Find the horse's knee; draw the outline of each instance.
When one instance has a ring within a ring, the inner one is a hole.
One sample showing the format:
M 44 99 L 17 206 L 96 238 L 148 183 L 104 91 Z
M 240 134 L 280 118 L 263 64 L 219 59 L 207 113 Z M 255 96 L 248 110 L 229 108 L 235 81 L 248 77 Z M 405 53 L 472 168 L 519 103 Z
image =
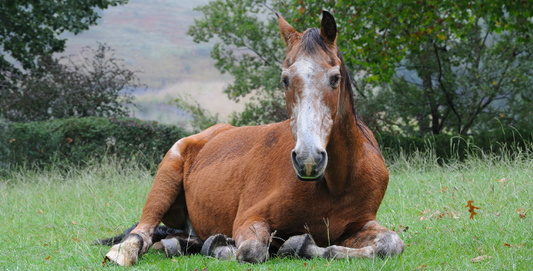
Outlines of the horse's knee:
M 239 262 L 258 263 L 264 262 L 269 259 L 269 254 L 267 245 L 260 241 L 255 239 L 250 239 L 241 243 L 236 253 L 236 257 Z
M 123 242 L 118 244 L 114 245 L 106 255 L 103 262 L 109 261 L 108 260 L 121 266 L 130 266 L 136 263 L 143 247 L 143 240 L 140 235 L 134 234 L 130 234 L 125 238 Z
M 376 247 L 375 251 L 376 255 L 382 258 L 389 256 L 396 256 L 402 254 L 405 246 L 403 241 L 396 232 L 388 230 L 379 234 L 376 243 Z

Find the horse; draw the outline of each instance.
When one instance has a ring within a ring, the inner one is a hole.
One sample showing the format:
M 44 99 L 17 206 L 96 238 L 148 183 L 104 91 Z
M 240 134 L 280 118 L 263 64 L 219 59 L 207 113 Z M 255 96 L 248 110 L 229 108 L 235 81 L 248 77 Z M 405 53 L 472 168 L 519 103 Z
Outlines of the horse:
M 156 240 L 152 238 L 160 223 L 182 232 L 154 244 L 165 249 L 167 256 L 187 254 L 193 252 L 221 259 L 261 264 L 273 255 L 309 258 L 370 258 L 400 255 L 404 250 L 404 244 L 398 234 L 379 224 L 375 217 L 387 189 L 389 174 L 375 137 L 358 115 L 354 104 L 351 75 L 337 46 L 337 27 L 333 14 L 323 11 L 320 27 L 298 33 L 282 16 L 278 15 L 280 32 L 286 46 L 287 55 L 282 65 L 281 81 L 285 95 L 288 120 L 278 123 L 256 126 L 235 127 L 227 124 L 217 124 L 199 133 L 179 140 L 169 150 L 160 164 L 142 212 L 140 222 L 125 236 L 114 241 L 104 260 L 127 266 L 134 265 Z M 195 242 L 196 248 L 188 250 L 188 242 Z

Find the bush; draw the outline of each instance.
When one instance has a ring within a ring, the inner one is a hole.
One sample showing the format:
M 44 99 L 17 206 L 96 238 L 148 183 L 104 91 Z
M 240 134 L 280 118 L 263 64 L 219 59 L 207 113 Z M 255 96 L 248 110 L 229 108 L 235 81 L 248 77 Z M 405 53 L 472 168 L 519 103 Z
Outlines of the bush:
M 81 165 L 95 156 L 98 160 L 106 155 L 111 155 L 124 162 L 134 161 L 148 167 L 158 164 L 171 146 L 179 139 L 189 135 L 184 129 L 176 126 L 158 124 L 152 121 L 144 121 L 128 118 L 116 118 L 89 117 L 85 118 L 72 118 L 37 122 L 19 123 L 0 123 L 0 168 L 6 168 L 26 164 L 39 167 L 50 165 L 74 164 Z
M 111 48 L 100 43 L 98 49 L 94 50 L 89 47 L 84 48 L 79 56 L 71 56 L 54 59 L 50 56 L 42 56 L 35 67 L 29 69 L 25 75 L 13 69 L 0 69 L 0 116 L 10 121 L 18 122 L 35 121 L 73 117 L 99 116 L 104 117 L 124 117 L 129 115 L 130 111 L 129 105 L 134 105 L 133 101 L 134 97 L 131 93 L 134 89 L 146 87 L 140 83 L 137 72 L 127 69 L 122 60 L 115 58 Z
M 401 136 L 393 135 L 389 133 L 376 133 L 375 135 L 381 149 L 385 157 L 390 158 L 401 154 L 408 155 L 418 152 L 427 153 L 431 152 L 435 158 L 445 160 L 456 159 L 462 161 L 469 156 L 481 156 L 486 154 L 503 155 L 514 155 L 529 149 L 533 143 L 533 130 L 519 130 L 512 127 L 506 127 L 501 130 L 472 136 L 456 136 L 445 134 L 441 134 L 430 136 L 425 138 Z

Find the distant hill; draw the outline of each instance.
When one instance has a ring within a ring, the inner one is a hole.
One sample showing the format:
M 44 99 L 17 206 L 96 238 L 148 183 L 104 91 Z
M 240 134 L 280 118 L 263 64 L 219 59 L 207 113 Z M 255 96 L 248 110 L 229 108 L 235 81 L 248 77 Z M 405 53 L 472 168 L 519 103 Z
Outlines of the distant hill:
M 174 107 L 168 105 L 168 101 L 175 97 L 177 93 L 188 93 L 203 106 L 213 112 L 218 113 L 223 117 L 236 110 L 242 110 L 243 103 L 237 104 L 227 99 L 226 95 L 222 93 L 222 88 L 231 78 L 226 75 L 221 75 L 213 65 L 214 61 L 210 57 L 211 44 L 195 44 L 190 37 L 186 35 L 189 25 L 194 24 L 194 18 L 199 18 L 203 14 L 192 10 L 195 6 L 206 4 L 208 0 L 185 1 L 181 0 L 130 0 L 128 5 L 113 7 L 99 12 L 102 16 L 97 25 L 78 35 L 66 34 L 62 37 L 68 38 L 66 54 L 78 54 L 84 46 L 97 47 L 97 42 L 105 43 L 115 50 L 115 56 L 124 60 L 130 69 L 142 71 L 140 75 L 142 82 L 149 87 L 149 91 L 145 93 L 136 93 L 143 110 L 136 110 L 136 117 L 155 120 L 167 123 L 181 123 L 186 116 Z

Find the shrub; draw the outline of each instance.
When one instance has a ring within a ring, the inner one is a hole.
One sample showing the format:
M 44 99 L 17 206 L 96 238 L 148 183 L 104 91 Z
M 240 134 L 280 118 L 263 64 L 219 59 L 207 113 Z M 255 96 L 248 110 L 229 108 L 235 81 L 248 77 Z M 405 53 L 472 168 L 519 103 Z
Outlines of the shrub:
M 13 69 L 0 69 L 0 116 L 14 122 L 37 121 L 65 118 L 74 116 L 79 117 L 95 116 L 110 117 L 121 117 L 128 116 L 130 112 L 129 105 L 133 105 L 134 96 L 130 95 L 133 89 L 144 87 L 140 82 L 136 72 L 128 69 L 124 66 L 123 61 L 114 57 L 112 48 L 99 43 L 98 49 L 94 50 L 89 47 L 85 48 L 78 57 L 72 56 L 55 59 L 49 56 L 42 56 L 35 67 L 29 69 L 25 75 Z
M 457 159 L 461 161 L 470 156 L 481 156 L 490 153 L 496 155 L 514 155 L 529 149 L 533 143 L 533 130 L 529 129 L 518 130 L 512 127 L 507 127 L 500 130 L 471 136 L 457 136 L 445 134 L 439 134 L 423 138 L 393 135 L 389 133 L 376 133 L 375 135 L 381 149 L 385 157 L 391 158 L 400 154 L 410 155 L 416 152 L 432 152 L 434 157 L 442 160 Z
M 85 118 L 69 118 L 65 119 L 23 123 L 0 123 L 1 134 L 0 139 L 0 168 L 6 168 L 26 164 L 41 167 L 53 164 L 57 165 L 68 164 L 82 165 L 91 158 L 95 157 L 99 159 L 107 155 L 111 155 L 124 162 L 135 161 L 148 167 L 158 164 L 164 155 L 175 142 L 189 134 L 182 128 L 171 125 L 162 125 L 152 121 L 144 121 L 128 118 L 116 118 L 89 117 Z

